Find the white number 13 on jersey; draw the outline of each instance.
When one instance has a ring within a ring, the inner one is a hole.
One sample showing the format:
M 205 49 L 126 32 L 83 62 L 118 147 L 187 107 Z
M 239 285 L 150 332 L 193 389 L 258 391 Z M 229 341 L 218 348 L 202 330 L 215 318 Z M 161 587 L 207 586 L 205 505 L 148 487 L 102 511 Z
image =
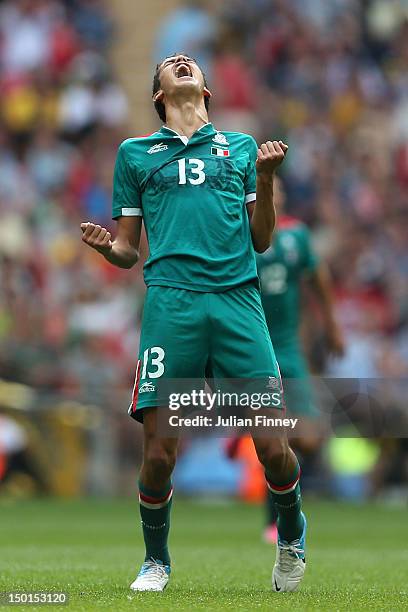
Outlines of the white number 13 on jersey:
M 186 178 L 186 159 L 184 158 L 179 160 L 178 159 L 179 173 L 179 184 L 184 185 L 188 182 L 193 185 L 198 185 L 204 182 L 206 177 L 204 171 L 204 161 L 197 159 L 189 159 L 188 162 L 192 167 L 189 169 L 192 175 L 196 175 L 196 178 Z

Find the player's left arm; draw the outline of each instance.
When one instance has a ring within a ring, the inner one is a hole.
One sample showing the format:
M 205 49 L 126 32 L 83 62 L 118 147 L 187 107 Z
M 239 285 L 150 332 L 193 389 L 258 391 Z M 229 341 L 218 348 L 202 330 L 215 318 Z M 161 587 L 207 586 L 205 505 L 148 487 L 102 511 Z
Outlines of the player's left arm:
M 308 277 L 309 284 L 320 305 L 323 317 L 325 332 L 329 350 L 333 355 L 340 356 L 344 355 L 344 343 L 341 330 L 336 321 L 334 314 L 334 304 L 332 284 L 330 273 L 328 268 L 325 263 L 320 262 L 313 270 L 309 272 Z
M 256 251 L 260 253 L 264 252 L 271 244 L 272 236 L 276 221 L 276 213 L 273 200 L 273 184 L 275 172 L 278 167 L 282 162 L 288 149 L 288 145 L 280 141 L 267 141 L 258 148 L 256 164 L 256 201 L 248 205 L 248 212 L 251 222 L 251 232 L 253 244 Z

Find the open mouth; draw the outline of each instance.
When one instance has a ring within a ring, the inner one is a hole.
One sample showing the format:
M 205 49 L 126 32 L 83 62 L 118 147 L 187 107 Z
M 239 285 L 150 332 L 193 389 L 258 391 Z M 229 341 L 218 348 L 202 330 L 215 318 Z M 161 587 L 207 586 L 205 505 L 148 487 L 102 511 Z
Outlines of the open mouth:
M 188 65 L 184 63 L 180 63 L 175 66 L 175 74 L 176 78 L 191 77 L 192 77 L 192 73 L 191 69 Z

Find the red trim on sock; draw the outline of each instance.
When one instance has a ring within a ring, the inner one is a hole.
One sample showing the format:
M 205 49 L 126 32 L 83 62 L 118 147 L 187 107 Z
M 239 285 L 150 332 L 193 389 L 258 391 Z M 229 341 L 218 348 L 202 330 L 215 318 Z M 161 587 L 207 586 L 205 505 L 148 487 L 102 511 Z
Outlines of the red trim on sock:
M 157 498 L 148 496 L 139 491 L 139 495 L 142 501 L 152 504 L 157 504 L 165 502 L 170 496 L 173 490 L 173 488 L 171 488 L 167 495 L 161 498 Z
M 274 485 L 268 478 L 267 481 L 271 488 L 277 491 L 284 491 L 291 488 L 299 481 L 300 477 L 300 467 L 299 469 L 299 473 L 297 477 L 290 483 L 283 486 L 280 486 Z

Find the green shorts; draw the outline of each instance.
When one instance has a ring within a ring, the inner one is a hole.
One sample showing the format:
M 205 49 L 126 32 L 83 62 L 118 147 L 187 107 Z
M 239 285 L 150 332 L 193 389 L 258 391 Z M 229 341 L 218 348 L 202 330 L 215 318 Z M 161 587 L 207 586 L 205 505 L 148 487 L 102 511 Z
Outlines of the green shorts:
M 161 396 L 159 388 L 161 379 L 197 379 L 197 382 L 210 378 L 217 384 L 217 380 L 232 379 L 253 379 L 265 381 L 264 390 L 274 387 L 281 389 L 280 375 L 265 319 L 258 289 L 254 284 L 247 284 L 221 293 L 207 293 L 162 286 L 152 286 L 148 288 L 145 300 L 138 363 L 129 414 L 138 421 L 143 421 L 143 408 L 168 405 L 168 397 Z
M 315 401 L 308 367 L 298 340 L 294 339 L 293 341 L 283 344 L 277 343 L 274 347 L 281 373 L 285 397 L 285 403 L 288 417 L 295 416 L 306 416 L 312 418 L 317 418 L 320 414 Z

